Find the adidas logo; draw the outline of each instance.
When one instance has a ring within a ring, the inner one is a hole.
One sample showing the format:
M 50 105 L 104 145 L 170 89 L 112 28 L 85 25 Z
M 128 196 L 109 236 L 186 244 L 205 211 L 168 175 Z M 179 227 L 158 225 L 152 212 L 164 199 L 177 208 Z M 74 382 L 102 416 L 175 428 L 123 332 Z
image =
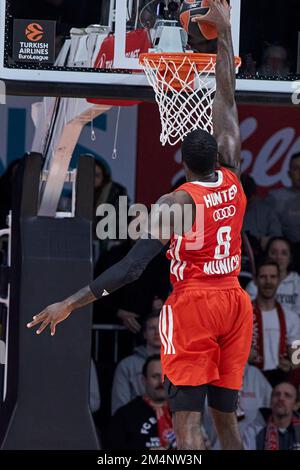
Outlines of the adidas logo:
M 110 295 L 109 294 L 105 289 L 102 294 L 102 298 L 104 296 Z

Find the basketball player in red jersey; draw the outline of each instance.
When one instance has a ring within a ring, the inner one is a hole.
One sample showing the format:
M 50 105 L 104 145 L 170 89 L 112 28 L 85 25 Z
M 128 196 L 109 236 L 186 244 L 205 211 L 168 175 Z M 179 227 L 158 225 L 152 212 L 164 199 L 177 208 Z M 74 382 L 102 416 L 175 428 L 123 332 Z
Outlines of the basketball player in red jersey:
M 235 100 L 235 70 L 230 21 L 230 8 L 225 0 L 209 0 L 209 11 L 205 18 L 199 17 L 196 21 L 208 21 L 216 26 L 218 33 L 218 55 L 216 69 L 217 89 L 213 106 L 214 137 L 202 130 L 191 132 L 185 139 L 182 146 L 183 163 L 188 182 L 174 192 L 159 198 L 156 211 L 160 215 L 163 207 L 192 207 L 192 230 L 176 230 L 185 221 L 183 210 L 165 227 L 165 217 L 152 218 L 158 222 L 136 244 L 124 259 L 101 275 L 89 285 L 70 297 L 45 309 L 28 324 L 29 328 L 41 323 L 37 333 L 41 333 L 49 324 L 53 336 L 57 324 L 66 319 L 73 311 L 98 299 L 137 279 L 148 264 L 162 249 L 171 240 L 168 256 L 171 260 L 171 278 L 174 289 L 161 312 L 160 323 L 162 369 L 172 411 L 178 449 L 204 449 L 200 430 L 201 414 L 207 397 L 223 449 L 243 449 L 235 413 L 245 365 L 249 356 L 252 333 L 252 309 L 249 297 L 239 286 L 238 278 L 241 255 L 241 231 L 246 204 L 246 199 L 239 180 L 241 146 L 237 110 Z M 203 224 L 199 230 L 199 217 Z M 170 235 L 164 236 L 167 228 Z

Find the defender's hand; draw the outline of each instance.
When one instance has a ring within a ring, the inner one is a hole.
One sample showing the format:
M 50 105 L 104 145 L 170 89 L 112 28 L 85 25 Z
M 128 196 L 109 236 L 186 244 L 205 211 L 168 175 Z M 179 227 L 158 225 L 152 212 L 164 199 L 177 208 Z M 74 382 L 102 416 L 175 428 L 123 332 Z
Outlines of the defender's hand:
M 230 13 L 231 9 L 229 5 L 226 0 L 207 0 L 208 4 L 209 10 L 207 14 L 202 16 L 197 16 L 191 19 L 193 22 L 197 22 L 199 23 L 204 22 L 212 24 L 216 27 L 218 33 L 223 31 L 227 29 L 227 28 L 231 26 L 230 19 Z
M 60 302 L 49 306 L 36 316 L 33 317 L 33 321 L 27 324 L 27 327 L 30 328 L 34 327 L 36 325 L 41 324 L 36 332 L 38 334 L 42 333 L 49 324 L 52 337 L 56 331 L 56 325 L 67 319 L 72 312 L 72 310 L 67 306 L 65 302 Z

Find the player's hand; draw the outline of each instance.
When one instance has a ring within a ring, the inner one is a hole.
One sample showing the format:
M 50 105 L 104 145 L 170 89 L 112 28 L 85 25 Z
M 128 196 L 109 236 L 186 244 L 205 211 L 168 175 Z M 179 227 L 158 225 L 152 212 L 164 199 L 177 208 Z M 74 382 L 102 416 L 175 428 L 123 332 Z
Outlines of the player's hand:
M 137 320 L 138 317 L 139 319 L 139 315 L 134 313 L 135 312 L 130 312 L 120 309 L 117 314 L 118 318 L 122 320 L 123 325 L 130 331 L 135 334 L 139 333 L 141 329 L 141 325 L 140 324 Z
M 197 22 L 199 23 L 204 22 L 212 24 L 216 27 L 218 33 L 226 29 L 231 26 L 230 19 L 230 13 L 231 9 L 229 5 L 226 0 L 207 0 L 209 9 L 208 13 L 205 15 L 197 16 L 191 19 L 193 22 Z
M 33 321 L 27 324 L 27 328 L 31 328 L 39 324 L 38 330 L 35 332 L 38 334 L 42 333 L 49 325 L 50 327 L 52 337 L 56 331 L 56 326 L 63 321 L 68 318 L 72 311 L 66 304 L 64 301 L 49 306 L 37 315 L 33 317 Z

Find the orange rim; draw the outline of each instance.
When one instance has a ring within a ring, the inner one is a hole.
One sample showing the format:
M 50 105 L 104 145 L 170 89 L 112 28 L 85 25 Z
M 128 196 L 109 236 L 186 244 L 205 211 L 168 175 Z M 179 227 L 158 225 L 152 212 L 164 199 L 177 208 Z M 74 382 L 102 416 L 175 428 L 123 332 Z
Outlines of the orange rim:
M 216 54 L 196 53 L 145 53 L 140 55 L 139 60 L 141 65 L 145 65 L 145 60 L 149 61 L 152 68 L 163 65 L 160 62 L 161 59 L 172 62 L 176 65 L 180 66 L 185 58 L 189 58 L 192 62 L 196 64 L 198 71 L 203 71 L 211 63 L 216 64 L 217 56 Z M 235 64 L 236 68 L 240 67 L 242 62 L 240 57 L 235 57 Z

